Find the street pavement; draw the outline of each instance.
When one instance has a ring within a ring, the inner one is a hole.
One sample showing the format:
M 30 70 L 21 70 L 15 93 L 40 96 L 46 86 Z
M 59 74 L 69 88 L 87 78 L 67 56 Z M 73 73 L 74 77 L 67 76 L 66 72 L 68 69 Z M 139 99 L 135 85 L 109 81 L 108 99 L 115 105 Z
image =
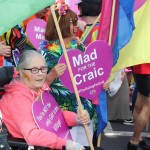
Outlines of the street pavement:
M 109 122 L 107 126 L 102 134 L 101 139 L 101 147 L 105 150 L 127 150 L 127 144 L 130 139 L 131 139 L 133 132 L 133 125 L 124 125 L 122 121 L 116 121 L 114 122 Z M 150 131 L 148 128 L 146 129 L 142 132 L 142 137 L 146 137 L 146 136 L 149 132 L 147 131 Z M 150 145 L 150 140 L 148 141 L 149 140 L 145 141 Z

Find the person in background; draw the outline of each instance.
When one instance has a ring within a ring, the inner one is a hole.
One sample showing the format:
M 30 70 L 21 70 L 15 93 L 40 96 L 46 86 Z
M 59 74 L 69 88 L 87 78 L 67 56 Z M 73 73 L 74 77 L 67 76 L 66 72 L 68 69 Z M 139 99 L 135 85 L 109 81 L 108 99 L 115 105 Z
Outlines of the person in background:
M 102 0 L 80 0 L 75 4 L 79 6 L 78 7 L 80 13 L 79 17 L 83 20 L 79 20 L 78 24 L 78 28 L 83 32 L 81 38 L 80 37 L 81 42 L 82 40 L 86 34 L 90 29 L 93 24 L 99 15 L 100 15 L 101 11 L 102 4 Z M 83 41 L 84 46 L 86 46 L 87 47 L 90 43 L 95 41 L 96 39 L 97 41 L 97 36 L 98 32 L 99 22 L 97 22 L 85 40 L 86 41 Z M 109 84 L 109 83 L 110 82 L 106 81 L 103 86 L 103 89 L 108 90 Z
M 144 128 L 146 125 L 149 119 L 150 115 L 150 63 L 144 63 L 146 64 L 141 64 L 134 66 L 133 65 L 133 70 L 135 81 L 137 87 L 138 93 L 135 105 L 133 114 L 134 124 L 134 132 L 132 137 L 127 146 L 127 149 L 130 150 L 142 150 L 140 149 L 150 150 L 150 146 L 143 140 L 142 141 L 141 133 Z
M 50 6 L 48 6 L 38 12 L 32 16 L 28 18 L 8 31 L 1 36 L 1 40 L 4 41 L 5 41 L 5 45 L 10 46 L 11 48 L 11 54 L 8 56 L 4 56 L 6 57 L 2 60 L 6 60 L 4 62 L 5 67 L 6 66 L 16 65 L 14 61 L 13 53 L 12 51 L 15 51 L 15 53 L 23 53 L 21 52 L 25 49 L 27 50 L 34 49 L 36 50 L 28 39 L 27 35 L 26 34 L 26 29 L 27 25 L 31 20 L 36 19 L 42 19 L 47 22 L 48 21 L 48 17 L 50 13 Z M 7 53 L 9 52 L 4 52 Z M 4 42 L 2 43 L 4 44 Z
M 7 54 L 9 51 L 9 56 L 8 53 L 6 57 L 5 55 L 3 61 L 3 66 L 16 66 L 18 62 L 19 58 L 21 54 L 25 48 L 26 44 L 26 36 L 23 28 L 18 24 L 17 25 L 2 35 L 1 38 L 3 42 L 3 47 L 5 44 L 7 49 L 3 49 L 3 53 L 5 50 L 5 54 L 7 50 Z
M 48 19 L 50 12 L 50 6 L 46 7 L 35 14 L 28 18 L 22 22 L 20 23 L 22 24 L 20 24 L 23 29 L 24 29 L 24 30 L 26 34 L 26 29 L 29 22 L 34 19 L 41 19 L 45 21 L 46 23 L 48 20 Z M 31 42 L 30 42 L 28 38 L 27 37 L 27 41 L 25 49 L 28 50 L 32 49 L 36 50 L 36 48 L 34 48 L 34 47 Z
M 103 0 L 80 0 L 75 4 L 79 6 L 78 7 L 80 13 L 79 17 L 81 18 L 81 21 L 79 21 L 78 26 L 83 33 L 80 39 L 86 47 L 91 43 L 97 40 L 98 31 L 99 25 L 99 21 L 96 23 L 86 38 L 85 37 L 86 35 L 89 31 L 93 25 L 93 24 L 100 14 L 101 13 L 102 1 Z M 97 115 L 96 118 L 94 120 L 94 133 L 93 143 L 96 145 L 97 135 L 96 136 L 97 132 L 98 122 Z M 103 88 L 106 92 L 108 89 L 109 85 L 109 81 L 108 80 L 103 84 Z M 99 112 L 96 112 L 96 116 L 98 113 Z M 85 39 L 84 41 L 82 40 Z M 100 98 L 100 93 L 99 96 Z M 98 102 L 100 99 L 99 97 L 99 99 Z M 106 115 L 105 117 L 107 117 Z
M 0 101 L 0 108 L 2 115 L 2 120 L 13 137 L 20 138 L 24 138 L 27 144 L 32 145 L 48 147 L 54 149 L 62 149 L 62 146 L 66 146 L 66 150 L 82 150 L 85 148 L 78 143 L 58 137 L 55 133 L 46 130 L 42 128 L 39 128 L 34 120 L 32 112 L 32 105 L 36 98 L 41 97 L 41 92 L 50 90 L 49 87 L 45 81 L 47 74 L 48 69 L 44 58 L 41 54 L 35 51 L 31 50 L 29 51 L 25 51 L 20 58 L 18 65 L 19 76 L 12 80 L 11 83 L 5 86 L 5 93 Z M 86 110 L 81 114 L 68 111 L 62 111 L 63 115 L 66 122 L 68 126 L 72 126 L 81 124 L 86 125 L 90 122 L 90 118 Z M 52 79 L 56 77 L 54 76 Z
M 28 39 L 26 34 L 25 33 L 27 25 L 30 21 L 37 18 L 45 20 L 46 22 L 48 21 L 48 17 L 50 13 L 50 8 L 48 7 L 50 6 L 46 7 L 40 11 L 36 13 L 36 14 L 23 21 L 22 23 L 18 24 L 14 27 L 5 33 L 0 37 L 0 66 L 16 66 L 21 53 L 22 53 L 24 49 L 28 50 L 29 49 L 35 49 L 32 45 Z
M 66 65 L 62 64 L 58 64 L 58 62 L 63 52 L 57 32 L 52 15 L 50 14 L 46 29 L 45 36 L 45 37 L 48 42 L 41 51 L 41 54 L 45 57 L 49 70 L 49 71 L 53 69 L 57 72 L 57 71 L 61 72 L 62 75 L 66 69 Z M 62 6 L 61 4 L 61 8 L 65 8 L 62 12 L 57 9 L 55 11 L 64 42 L 65 46 L 67 50 L 78 49 L 84 52 L 84 48 L 83 44 L 81 44 L 79 40 L 75 35 L 77 28 L 78 17 L 77 17 L 76 13 L 69 9 L 68 5 L 63 4 Z M 75 94 L 67 89 L 62 83 L 59 78 L 59 76 L 55 76 L 57 77 L 52 83 L 50 87 L 51 89 L 51 93 L 58 103 L 63 110 L 68 110 L 77 113 L 78 107 L 78 105 Z M 84 127 L 82 126 L 77 126 L 79 127 L 74 127 L 70 129 L 71 133 L 73 136 L 74 141 L 78 142 L 83 145 L 85 146 L 89 146 Z M 90 100 L 86 98 L 80 97 L 83 108 L 83 109 L 87 110 L 90 116 L 91 122 L 89 126 L 90 134 L 92 138 L 93 132 L 93 119 L 95 110 L 94 106 Z M 49 73 L 47 77 L 47 82 L 52 82 L 49 78 Z
M 78 6 L 78 10 L 79 8 L 80 13 L 79 17 L 81 17 L 82 21 L 79 22 L 79 27 L 83 32 L 82 36 L 81 37 L 81 42 L 82 40 L 87 32 L 88 32 L 95 21 L 101 12 L 102 2 L 102 0 L 92 0 L 94 1 L 88 0 L 78 0 L 80 1 L 76 3 Z M 98 29 L 99 27 L 99 22 L 97 22 L 93 28 L 92 30 L 87 37 L 84 42 L 84 45 L 87 46 L 92 42 L 96 40 L 97 40 Z M 86 24 L 83 23 L 84 20 Z M 84 27 L 82 26 L 85 25 Z
M 127 77 L 125 72 L 124 69 L 122 69 L 118 71 L 114 79 L 110 82 L 108 96 L 108 119 L 111 121 L 123 121 L 123 124 L 127 124 L 127 121 L 130 120 L 131 116 L 130 107 L 130 102 L 129 87 Z M 133 125 L 133 122 L 132 124 L 129 125 Z

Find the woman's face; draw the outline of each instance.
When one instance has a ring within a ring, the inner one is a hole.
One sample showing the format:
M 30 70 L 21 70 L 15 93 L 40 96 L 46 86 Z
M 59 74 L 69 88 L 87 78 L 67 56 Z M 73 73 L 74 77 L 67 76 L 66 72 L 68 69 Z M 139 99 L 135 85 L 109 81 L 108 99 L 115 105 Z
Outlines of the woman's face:
M 34 90 L 37 91 L 42 87 L 45 81 L 47 73 L 47 68 L 45 62 L 43 58 L 39 56 L 35 56 L 35 58 L 29 60 L 31 61 L 27 63 L 29 64 L 25 67 L 27 68 L 22 69 L 20 75 L 21 79 L 29 88 Z M 39 70 L 40 69 L 42 70 Z
M 72 20 L 71 18 L 70 23 L 70 33 L 73 35 L 75 35 L 77 31 L 77 20 Z

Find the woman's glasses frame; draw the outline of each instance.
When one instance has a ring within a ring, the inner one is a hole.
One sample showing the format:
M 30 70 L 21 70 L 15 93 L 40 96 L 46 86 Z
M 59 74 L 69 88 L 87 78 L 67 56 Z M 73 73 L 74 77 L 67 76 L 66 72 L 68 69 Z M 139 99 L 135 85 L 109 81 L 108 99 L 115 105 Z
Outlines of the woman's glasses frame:
M 39 73 L 39 69 L 42 73 L 47 73 L 48 69 L 48 67 L 44 66 L 40 68 L 35 67 L 31 68 L 23 68 L 23 70 L 27 70 L 31 71 L 31 73 L 35 74 Z

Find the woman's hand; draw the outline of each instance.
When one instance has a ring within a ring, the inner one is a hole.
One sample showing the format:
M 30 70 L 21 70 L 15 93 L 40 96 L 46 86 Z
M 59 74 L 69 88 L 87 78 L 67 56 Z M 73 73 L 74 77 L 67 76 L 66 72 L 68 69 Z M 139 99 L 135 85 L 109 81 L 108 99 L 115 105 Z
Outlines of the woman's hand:
M 82 110 L 81 114 L 80 111 L 78 111 L 76 119 L 77 123 L 79 123 L 85 125 L 89 124 L 90 122 L 90 117 L 87 111 L 86 110 Z
M 61 63 L 62 64 L 58 64 L 53 68 L 52 69 L 48 74 L 46 78 L 46 81 L 48 85 L 52 85 L 50 84 L 57 78 L 58 78 L 63 75 L 67 67 L 65 64 Z
M 5 43 L 5 41 L 1 41 L 0 44 L 0 54 L 1 56 L 10 57 L 11 55 L 11 47 L 10 46 L 6 46 Z
M 63 75 L 67 67 L 65 64 L 61 63 L 62 64 L 57 64 L 51 71 L 51 75 L 55 77 L 56 78 L 58 78 Z
M 109 88 L 109 80 L 107 80 L 103 85 L 103 88 L 106 92 Z

